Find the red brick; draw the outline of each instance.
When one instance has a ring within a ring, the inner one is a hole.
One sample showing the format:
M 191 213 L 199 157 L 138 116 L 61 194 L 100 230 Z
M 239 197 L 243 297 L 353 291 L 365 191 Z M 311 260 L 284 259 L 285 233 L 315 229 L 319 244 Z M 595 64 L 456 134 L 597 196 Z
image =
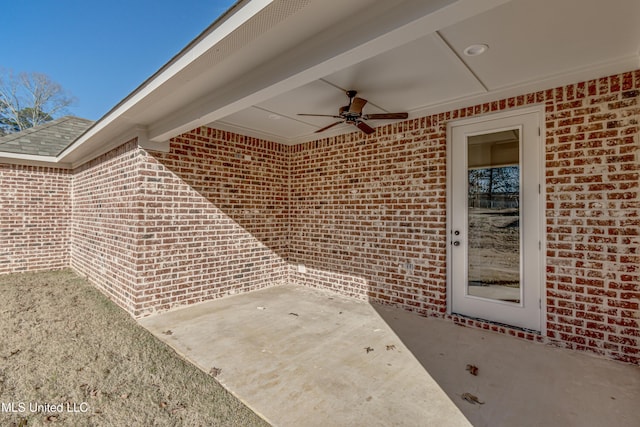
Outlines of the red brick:
M 70 171 L 57 168 L 0 164 L 0 182 L 2 186 L 0 193 L 0 274 L 5 273 L 60 269 L 69 266 L 70 252 L 71 204 L 70 193 L 72 177 Z

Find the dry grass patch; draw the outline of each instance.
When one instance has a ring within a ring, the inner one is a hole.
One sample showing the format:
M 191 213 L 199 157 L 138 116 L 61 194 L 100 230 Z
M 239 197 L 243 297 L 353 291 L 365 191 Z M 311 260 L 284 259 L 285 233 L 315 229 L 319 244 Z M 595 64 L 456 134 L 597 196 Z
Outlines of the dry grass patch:
M 0 276 L 0 403 L 0 425 L 50 425 L 177 426 L 265 426 L 265 422 L 219 385 L 216 380 L 187 362 L 141 327 L 129 316 L 81 278 L 69 271 L 16 274 Z

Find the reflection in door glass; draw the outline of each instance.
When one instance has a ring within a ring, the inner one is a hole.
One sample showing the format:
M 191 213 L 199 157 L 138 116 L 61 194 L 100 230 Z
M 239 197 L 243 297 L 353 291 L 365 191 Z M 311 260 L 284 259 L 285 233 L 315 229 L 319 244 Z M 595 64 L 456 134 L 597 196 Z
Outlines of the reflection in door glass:
M 520 202 L 519 129 L 505 131 L 468 137 L 468 287 L 467 291 L 468 295 L 516 303 L 521 302 L 520 249 Z

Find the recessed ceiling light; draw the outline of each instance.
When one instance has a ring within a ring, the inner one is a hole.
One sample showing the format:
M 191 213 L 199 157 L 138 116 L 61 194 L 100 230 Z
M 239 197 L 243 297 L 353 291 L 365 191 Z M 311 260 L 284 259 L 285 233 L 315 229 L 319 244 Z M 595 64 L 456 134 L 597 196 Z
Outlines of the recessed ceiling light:
M 484 53 L 488 50 L 489 46 L 485 44 L 473 44 L 464 49 L 463 53 L 467 56 L 478 56 Z
M 282 117 L 280 115 L 274 114 L 270 114 L 268 117 L 269 119 L 274 120 L 278 120 Z

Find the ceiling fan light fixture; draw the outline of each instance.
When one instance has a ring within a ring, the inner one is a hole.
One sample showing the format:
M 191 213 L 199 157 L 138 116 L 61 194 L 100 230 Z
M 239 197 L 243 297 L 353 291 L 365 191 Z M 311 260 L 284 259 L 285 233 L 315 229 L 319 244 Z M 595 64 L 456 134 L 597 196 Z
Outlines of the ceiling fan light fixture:
M 467 56 L 477 56 L 481 55 L 486 52 L 489 48 L 490 47 L 486 44 L 472 44 L 464 49 L 463 53 Z

